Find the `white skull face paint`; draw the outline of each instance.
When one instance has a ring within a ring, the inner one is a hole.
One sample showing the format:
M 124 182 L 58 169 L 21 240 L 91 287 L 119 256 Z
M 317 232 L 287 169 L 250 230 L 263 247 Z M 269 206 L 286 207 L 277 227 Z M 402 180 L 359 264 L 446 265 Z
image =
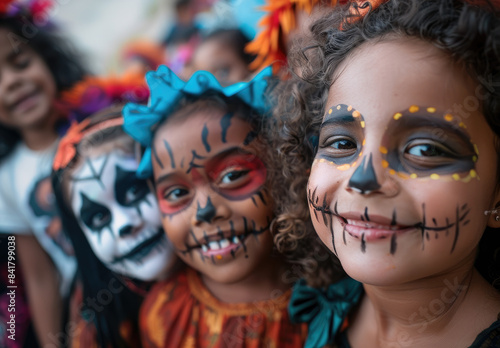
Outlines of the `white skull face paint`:
M 73 174 L 70 185 L 71 205 L 77 219 L 93 251 L 103 264 L 113 272 L 137 279 L 147 281 L 163 278 L 171 267 L 174 256 L 171 245 L 162 229 L 158 205 L 146 182 L 136 178 L 135 174 L 138 164 L 132 155 L 116 150 L 115 151 L 87 159 Z

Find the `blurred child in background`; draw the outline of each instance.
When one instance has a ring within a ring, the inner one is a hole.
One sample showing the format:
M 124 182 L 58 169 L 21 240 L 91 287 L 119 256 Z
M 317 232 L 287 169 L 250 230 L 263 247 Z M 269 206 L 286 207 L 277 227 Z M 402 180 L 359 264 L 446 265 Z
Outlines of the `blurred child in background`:
M 55 334 L 60 331 L 63 313 L 63 298 L 67 295 L 76 266 L 71 246 L 64 236 L 53 204 L 49 175 L 59 136 L 57 129 L 66 117 L 56 106 L 56 101 L 62 90 L 69 88 L 85 74 L 78 57 L 52 26 L 40 27 L 33 24 L 34 13 L 29 9 L 11 4 L 4 4 L 0 21 L 0 129 L 9 133 L 10 139 L 1 138 L 2 146 L 0 165 L 0 229 L 2 233 L 15 235 L 16 266 L 22 271 L 34 325 L 40 345 L 51 343 L 49 333 Z M 17 336 L 19 342 L 23 340 L 23 330 L 18 327 Z M 44 9 L 33 2 L 31 9 Z

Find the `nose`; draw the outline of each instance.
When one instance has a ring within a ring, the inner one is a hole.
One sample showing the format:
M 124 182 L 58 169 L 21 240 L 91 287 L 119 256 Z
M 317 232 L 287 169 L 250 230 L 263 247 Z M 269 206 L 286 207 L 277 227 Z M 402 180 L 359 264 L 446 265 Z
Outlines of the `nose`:
M 193 216 L 192 225 L 198 226 L 204 223 L 211 224 L 218 220 L 223 220 L 228 218 L 231 214 L 230 210 L 226 203 L 220 200 L 219 197 L 213 197 L 212 195 L 208 195 L 205 200 L 202 196 L 197 202 L 196 213 Z
M 209 196 L 206 203 L 205 208 L 201 206 L 199 200 L 197 203 L 196 220 L 202 222 L 210 223 L 215 216 L 216 214 L 216 210 L 213 204 L 212 203 L 210 196 Z
M 131 209 L 124 209 L 122 207 L 112 210 L 113 218 L 113 234 L 118 238 L 125 238 L 136 233 L 142 229 L 144 222 L 138 214 L 132 213 Z
M 365 156 L 352 175 L 347 185 L 347 191 L 354 191 L 362 195 L 379 194 L 383 194 L 390 197 L 397 195 L 399 191 L 399 184 L 395 181 L 393 177 L 384 171 L 380 163 L 380 170 L 376 170 L 373 159 L 373 155 L 371 152 L 369 155 Z
M 119 237 L 125 237 L 131 234 L 132 234 L 133 230 L 133 226 L 131 225 L 126 225 L 120 228 L 118 233 Z
M 372 154 L 370 154 L 368 161 L 364 158 L 351 177 L 348 183 L 348 187 L 362 194 L 368 194 L 381 188 L 381 186 L 377 179 L 374 167 L 373 168 Z

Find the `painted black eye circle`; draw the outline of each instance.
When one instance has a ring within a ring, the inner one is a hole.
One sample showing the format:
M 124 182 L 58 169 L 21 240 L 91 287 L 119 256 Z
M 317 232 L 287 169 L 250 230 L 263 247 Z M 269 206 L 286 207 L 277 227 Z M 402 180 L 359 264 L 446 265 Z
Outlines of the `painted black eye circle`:
M 98 212 L 93 215 L 91 219 L 91 225 L 93 229 L 98 230 L 102 229 L 103 228 L 110 223 L 111 217 L 107 212 L 103 211 L 102 212 Z
M 129 206 L 134 204 L 138 202 L 148 195 L 150 191 L 145 181 L 137 181 L 133 183 L 132 183 L 130 187 L 126 190 L 124 197 L 124 205 Z

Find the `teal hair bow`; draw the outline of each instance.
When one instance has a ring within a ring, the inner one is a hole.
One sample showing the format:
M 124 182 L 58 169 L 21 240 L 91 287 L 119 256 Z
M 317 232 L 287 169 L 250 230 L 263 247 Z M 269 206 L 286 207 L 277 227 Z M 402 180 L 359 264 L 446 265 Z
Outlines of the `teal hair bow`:
M 308 324 L 308 336 L 305 344 L 305 348 L 319 348 L 332 343 L 349 312 L 358 302 L 363 292 L 362 284 L 350 278 L 346 278 L 336 283 L 331 285 L 325 290 L 309 287 L 304 280 L 299 280 L 294 287 L 289 305 L 289 310 L 290 316 L 293 322 L 304 322 Z
M 268 79 L 272 74 L 271 67 L 264 69 L 249 82 L 240 82 L 223 88 L 212 74 L 206 71 L 196 71 L 187 82 L 180 79 L 172 70 L 165 66 L 161 66 L 155 71 L 151 71 L 146 74 L 146 79 L 150 92 L 150 98 L 147 106 L 128 102 L 123 109 L 124 123 L 123 128 L 130 136 L 146 148 L 137 172 L 137 177 L 145 179 L 151 177 L 152 173 L 151 154 L 151 145 L 156 127 L 161 122 L 168 117 L 183 98 L 187 96 L 200 96 L 209 91 L 214 92 L 226 97 L 235 97 L 255 110 L 260 114 L 266 114 L 270 108 L 265 90 L 268 86 Z

